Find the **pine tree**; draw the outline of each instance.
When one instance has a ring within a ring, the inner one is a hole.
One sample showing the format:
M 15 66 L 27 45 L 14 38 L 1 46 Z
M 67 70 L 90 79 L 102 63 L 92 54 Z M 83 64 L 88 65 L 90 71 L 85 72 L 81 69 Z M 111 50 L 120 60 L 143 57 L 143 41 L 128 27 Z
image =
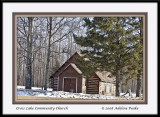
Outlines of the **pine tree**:
M 141 17 L 132 17 L 130 22 L 127 23 L 134 29 L 133 33 L 132 38 L 136 39 L 133 41 L 134 43 L 132 46 L 133 53 L 132 55 L 132 59 L 131 57 L 130 62 L 127 66 L 127 69 L 124 70 L 126 71 L 122 74 L 126 77 L 125 81 L 126 79 L 126 84 L 128 84 L 129 80 L 131 80 L 136 79 L 137 83 L 135 89 L 136 87 L 136 97 L 139 97 L 140 96 L 141 88 L 143 88 L 141 84 L 143 72 L 143 18 Z
M 134 60 L 137 61 L 133 63 L 133 65 L 132 69 L 135 70 L 136 76 L 137 74 L 136 80 L 137 78 L 137 85 L 136 89 L 137 87 L 136 92 L 136 97 L 139 97 L 140 96 L 141 82 L 141 78 L 143 74 L 143 18 L 141 17 L 134 19 L 134 23 L 136 24 L 134 28 L 136 32 L 135 36 L 137 37 L 137 41 L 135 45 L 135 47 Z
M 89 77 L 94 71 L 107 71 L 112 73 L 116 78 L 116 96 L 119 96 L 120 92 L 119 87 L 120 89 L 120 82 L 123 77 L 126 73 L 131 74 L 132 69 L 127 69 L 132 66 L 131 65 L 133 66 L 133 61 L 136 62 L 133 58 L 135 57 L 135 48 L 138 41 L 138 37 L 136 37 L 134 33 L 135 29 L 133 19 L 135 18 L 129 17 L 96 17 L 92 18 L 84 18 L 85 24 L 84 26 L 88 28 L 87 29 L 86 36 L 76 37 L 78 36 L 74 35 L 75 42 L 83 47 L 87 47 L 91 49 L 82 50 L 81 53 L 84 54 L 83 58 L 82 60 L 78 60 L 80 69 L 82 70 L 84 75 L 88 74 Z M 89 60 L 84 60 L 84 58 L 86 58 Z

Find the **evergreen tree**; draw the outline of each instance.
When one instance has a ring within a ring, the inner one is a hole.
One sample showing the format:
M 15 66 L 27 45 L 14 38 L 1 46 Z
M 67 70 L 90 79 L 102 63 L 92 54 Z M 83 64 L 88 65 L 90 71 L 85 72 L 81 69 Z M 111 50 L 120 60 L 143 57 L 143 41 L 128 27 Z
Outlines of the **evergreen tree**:
M 134 48 L 135 48 L 134 56 L 134 60 L 137 62 L 133 62 L 132 70 L 135 70 L 135 74 L 137 75 L 136 79 L 137 77 L 136 97 L 139 97 L 140 96 L 141 82 L 141 78 L 143 74 L 143 18 L 141 17 L 136 18 L 134 20 L 134 24 L 135 24 L 137 25 L 134 25 L 135 33 L 136 38 L 137 36 L 137 41 Z
M 138 62 L 134 60 L 136 47 L 137 43 L 139 39 L 134 33 L 135 33 L 135 28 L 133 20 L 136 18 L 128 17 L 94 17 L 93 19 L 89 18 L 84 18 L 85 24 L 84 26 L 88 28 L 87 29 L 86 36 L 76 37 L 78 36 L 74 35 L 75 42 L 83 47 L 87 47 L 90 49 L 83 50 L 80 52 L 84 55 L 82 60 L 77 60 L 80 66 L 79 66 L 81 70 L 82 70 L 84 75 L 88 74 L 88 78 L 93 72 L 98 71 L 107 71 L 112 73 L 116 78 L 116 96 L 119 96 L 119 92 L 120 94 L 119 88 L 120 82 L 124 75 L 133 73 L 132 69 L 127 69 L 132 66 L 133 66 L 133 61 L 134 63 Z M 86 58 L 89 60 L 84 60 L 84 58 Z

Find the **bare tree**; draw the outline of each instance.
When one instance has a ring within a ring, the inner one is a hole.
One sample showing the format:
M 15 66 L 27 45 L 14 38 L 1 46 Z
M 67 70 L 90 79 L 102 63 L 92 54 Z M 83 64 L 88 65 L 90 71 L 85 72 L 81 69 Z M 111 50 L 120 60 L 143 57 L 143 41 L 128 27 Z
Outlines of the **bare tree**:
M 72 34 L 73 32 L 77 32 L 82 29 L 80 28 L 81 18 L 75 17 L 18 17 L 17 20 L 17 44 L 18 42 L 17 49 L 17 84 L 20 85 L 25 85 L 27 90 L 28 89 L 29 89 L 33 86 L 39 86 L 46 89 L 49 85 L 48 84 L 48 80 L 49 76 L 53 73 L 52 70 L 53 66 L 55 66 L 58 60 L 60 65 L 62 65 L 68 57 L 72 55 L 76 50 L 73 50 L 73 47 L 77 45 L 73 43 Z
M 51 45 L 52 45 L 57 42 L 59 42 L 65 39 L 66 36 L 68 35 L 73 31 L 72 26 L 72 25 L 69 27 L 69 23 L 75 19 L 76 18 L 69 18 L 69 19 L 64 17 L 60 18 L 55 17 L 54 19 L 51 17 L 49 17 L 47 29 L 48 29 L 48 36 L 49 34 L 48 41 L 48 46 L 47 57 L 46 70 L 45 75 L 44 90 L 47 90 L 48 77 L 49 73 L 49 64 L 50 60 L 51 48 L 50 49 Z M 58 39 L 56 34 L 61 32 L 64 31 L 66 32 L 63 32 L 62 37 L 58 37 Z M 53 38 L 52 43 L 51 40 L 52 36 Z M 68 31 L 65 29 L 69 28 L 68 30 Z M 58 23 L 57 21 L 58 19 Z

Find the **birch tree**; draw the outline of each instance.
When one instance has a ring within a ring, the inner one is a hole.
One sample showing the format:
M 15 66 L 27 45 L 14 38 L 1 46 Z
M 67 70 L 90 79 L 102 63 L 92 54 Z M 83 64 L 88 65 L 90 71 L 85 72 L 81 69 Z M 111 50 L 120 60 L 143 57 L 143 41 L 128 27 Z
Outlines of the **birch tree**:
M 52 51 L 51 49 L 51 45 L 53 49 L 53 44 L 56 44 L 54 43 L 59 42 L 65 40 L 67 36 L 68 35 L 73 32 L 74 29 L 78 27 L 74 27 L 74 23 L 76 22 L 73 22 L 75 18 L 71 18 L 59 17 L 49 17 L 48 24 L 47 28 L 49 37 L 48 38 L 48 47 L 47 56 L 46 71 L 45 75 L 44 90 L 47 90 L 47 87 L 49 72 L 48 73 L 49 69 L 50 55 Z M 57 37 L 57 35 L 60 33 L 61 33 L 61 37 Z M 65 51 L 64 51 L 60 53 L 65 53 Z M 57 51 L 56 53 L 58 53 Z
M 77 31 L 83 30 L 79 27 L 81 27 L 81 18 L 77 17 L 18 17 L 17 20 L 17 69 L 18 67 L 17 74 L 17 82 L 18 86 L 23 84 L 26 88 L 27 89 L 31 89 L 31 86 L 40 86 L 46 90 L 48 86 L 48 79 L 52 72 L 52 68 L 56 66 L 58 66 L 57 61 L 61 65 L 65 62 L 66 58 L 72 55 L 73 51 L 73 37 L 72 33 Z M 76 49 L 80 49 L 80 47 Z

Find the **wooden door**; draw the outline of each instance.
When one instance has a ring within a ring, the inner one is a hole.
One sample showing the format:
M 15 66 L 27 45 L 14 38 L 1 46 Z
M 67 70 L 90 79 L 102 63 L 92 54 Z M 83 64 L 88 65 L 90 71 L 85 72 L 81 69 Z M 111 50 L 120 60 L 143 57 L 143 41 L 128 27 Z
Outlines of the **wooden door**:
M 68 92 L 72 92 L 72 90 L 75 94 L 76 92 L 76 78 L 64 78 L 64 91 Z

